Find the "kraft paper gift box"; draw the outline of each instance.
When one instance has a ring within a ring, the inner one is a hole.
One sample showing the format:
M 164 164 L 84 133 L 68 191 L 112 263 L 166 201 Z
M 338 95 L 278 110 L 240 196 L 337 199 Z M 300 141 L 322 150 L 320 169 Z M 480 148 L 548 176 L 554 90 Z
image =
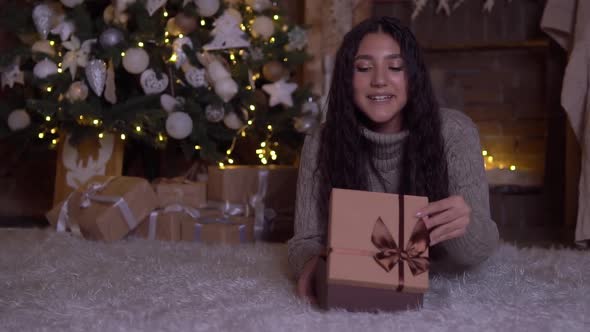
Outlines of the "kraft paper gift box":
M 207 214 L 207 216 L 198 218 L 197 221 L 191 220 L 184 220 L 181 224 L 181 232 L 182 240 L 187 241 L 201 242 L 208 244 L 233 244 L 254 242 L 254 219 L 250 217 L 245 217 L 235 216 L 225 217 L 218 211 Z
M 183 221 L 194 222 L 199 215 L 199 210 L 188 207 L 179 205 L 170 205 L 163 209 L 159 209 L 152 211 L 148 217 L 138 226 L 134 233 L 137 236 L 152 240 L 179 241 L 181 240 L 181 225 Z
M 316 281 L 319 305 L 324 308 L 343 308 L 352 311 L 390 311 L 421 308 L 423 301 L 423 294 L 428 290 L 428 275 L 429 260 L 428 255 L 429 235 L 423 221 L 415 217 L 416 213 L 428 204 L 428 198 L 422 197 L 339 189 L 333 189 L 331 195 L 327 259 L 319 259 Z
M 164 208 L 173 204 L 178 204 L 194 208 L 203 208 L 206 204 L 207 186 L 205 182 L 197 182 L 191 181 L 183 177 L 177 177 L 175 178 L 161 178 L 153 181 L 153 186 L 159 200 L 159 207 Z
M 45 215 L 52 226 L 58 231 L 66 231 L 67 229 L 88 239 L 111 242 L 124 238 L 128 233 L 139 225 L 140 221 L 147 217 L 158 205 L 157 197 L 149 182 L 142 178 L 122 176 L 115 177 L 103 176 L 94 176 Z
M 264 204 L 266 208 L 271 208 L 277 212 L 282 211 L 293 211 L 294 209 L 297 178 L 298 168 L 291 166 L 280 166 L 276 165 L 266 166 L 250 166 L 230 165 L 222 168 L 211 166 L 208 169 L 207 200 L 221 202 L 227 202 L 238 204 L 250 203 L 254 195 L 263 196 Z

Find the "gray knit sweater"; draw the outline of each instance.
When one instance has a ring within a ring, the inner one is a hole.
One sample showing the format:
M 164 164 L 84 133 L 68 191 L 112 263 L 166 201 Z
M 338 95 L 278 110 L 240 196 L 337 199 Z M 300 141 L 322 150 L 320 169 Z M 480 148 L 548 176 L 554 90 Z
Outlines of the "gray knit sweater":
M 442 130 L 449 175 L 449 194 L 454 195 L 461 195 L 472 209 L 471 221 L 464 236 L 439 243 L 431 249 L 431 256 L 437 259 L 434 266 L 440 266 L 446 269 L 476 265 L 490 256 L 497 244 L 499 236 L 496 225 L 490 216 L 488 186 L 484 170 L 478 131 L 473 122 L 461 112 L 447 109 L 441 109 Z M 320 129 L 307 136 L 304 144 L 299 172 L 295 218 L 295 235 L 288 243 L 288 252 L 289 260 L 298 278 L 305 263 L 314 256 L 319 254 L 325 249 L 327 220 L 320 220 L 316 205 L 318 194 L 314 171 L 316 167 L 317 154 L 319 147 Z M 400 177 L 400 164 L 406 139 L 409 134 L 408 130 L 393 134 L 381 134 L 362 128 L 362 134 L 377 146 L 374 161 L 378 172 L 387 180 L 385 189 L 376 175 L 369 171 L 369 181 L 370 191 L 395 193 L 399 191 Z

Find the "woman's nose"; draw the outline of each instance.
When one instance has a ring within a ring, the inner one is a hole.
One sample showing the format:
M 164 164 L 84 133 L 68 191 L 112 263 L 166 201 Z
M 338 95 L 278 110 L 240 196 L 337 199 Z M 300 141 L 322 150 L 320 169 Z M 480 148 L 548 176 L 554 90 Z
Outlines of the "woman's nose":
M 385 85 L 386 83 L 384 72 L 384 71 L 379 68 L 375 68 L 377 69 L 373 71 L 373 73 L 371 81 L 371 85 L 375 87 L 381 87 Z

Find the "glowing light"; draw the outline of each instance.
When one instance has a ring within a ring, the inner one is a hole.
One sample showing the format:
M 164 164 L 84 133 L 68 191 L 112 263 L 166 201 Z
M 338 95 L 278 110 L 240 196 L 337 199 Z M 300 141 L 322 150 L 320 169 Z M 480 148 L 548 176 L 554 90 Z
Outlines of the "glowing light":
M 252 86 L 248 85 L 246 86 L 246 90 L 252 90 Z
M 269 162 L 266 160 L 268 159 L 264 158 L 260 160 L 262 161 L 261 162 L 265 165 Z
M 164 11 L 163 14 L 164 17 L 168 17 L 168 15 L 169 15 L 167 11 Z
M 83 114 L 82 116 L 81 114 L 79 117 L 80 120 L 83 120 L 84 118 Z
M 276 15 L 276 13 L 273 17 L 274 20 L 278 20 L 279 19 L 279 15 Z
M 135 128 L 137 132 L 141 132 L 141 127 L 140 126 L 136 126 L 136 128 Z
M 228 158 L 228 163 L 231 164 L 235 163 L 234 162 L 234 160 L 230 158 L 229 160 Z
M 271 159 L 274 160 L 278 159 L 277 158 L 277 155 L 275 154 L 273 155 L 271 155 Z
M 251 111 L 255 111 L 256 108 L 255 105 L 251 104 L 249 107 Z
M 57 72 L 58 70 L 58 73 L 62 74 L 61 73 L 63 72 L 62 68 L 58 68 Z
M 516 166 L 515 165 L 511 165 L 510 168 L 511 171 L 515 171 L 516 170 Z
M 269 124 L 267 127 L 267 129 L 272 131 L 272 125 Z
M 248 122 L 248 125 L 252 125 L 253 121 L 252 120 L 248 120 L 247 124 Z
M 242 31 L 245 31 L 246 29 L 245 25 L 243 24 L 241 24 L 240 27 Z
M 121 134 L 120 136 L 121 140 L 125 140 L 126 139 L 126 135 L 125 134 Z
M 200 22 L 201 26 L 205 26 L 206 24 L 205 20 L 203 19 L 202 18 Z
M 46 115 L 45 120 L 49 122 L 50 120 L 51 122 L 51 117 L 49 116 L 47 116 Z
M 242 131 L 241 134 L 242 137 L 246 137 L 246 132 L 244 131 Z
M 52 142 L 53 145 L 56 145 L 58 140 L 57 139 L 53 139 Z
M 93 120 L 93 124 L 96 125 L 100 124 L 99 123 L 99 121 L 100 120 L 97 119 Z
M 266 148 L 266 142 L 263 142 L 259 145 L 264 148 L 265 146 Z
M 47 92 L 51 92 L 52 91 L 52 87 L 50 86 L 49 85 L 46 89 Z
M 488 156 L 487 158 L 488 162 L 493 162 L 493 156 Z
M 58 63 L 58 67 L 62 67 L 63 64 L 60 62 Z
M 288 61 L 288 58 L 284 57 L 286 58 L 283 58 L 283 61 L 286 62 Z
M 185 36 L 183 34 L 179 34 L 179 38 L 183 38 Z
M 221 167 L 221 169 L 225 168 L 225 166 L 223 162 L 219 162 L 218 164 L 220 169 Z
M 39 133 L 38 136 L 41 140 L 42 139 L 44 138 L 44 133 Z
M 195 150 L 200 150 L 201 148 L 201 146 L 199 145 L 195 145 L 194 149 L 195 147 Z
M 57 131 L 57 129 L 55 128 L 53 128 L 50 130 L 51 134 L 55 134 Z
M 270 43 L 274 43 L 275 42 L 275 38 L 273 37 L 270 38 Z
M 174 52 L 170 58 L 170 61 L 173 62 L 175 62 L 177 60 L 177 56 Z
M 50 46 L 54 46 L 55 45 L 55 41 L 52 40 L 49 42 Z
M 169 43 L 170 40 L 167 38 L 163 41 L 165 41 L 165 43 Z
M 144 43 L 142 42 L 138 42 L 138 46 L 140 47 L 144 47 Z
M 234 61 L 235 60 L 235 56 L 234 53 L 230 53 L 230 60 Z
M 483 156 L 487 156 L 488 155 L 488 151 L 487 150 L 483 150 L 482 153 Z
M 103 133 L 99 133 L 98 137 L 101 139 L 105 136 L 104 135 Z
M 158 134 L 158 137 L 159 141 L 164 141 L 164 138 L 162 134 Z
M 121 57 L 125 57 L 126 53 L 125 52 L 121 52 Z
M 232 152 L 229 148 L 226 152 L 227 155 L 230 155 Z

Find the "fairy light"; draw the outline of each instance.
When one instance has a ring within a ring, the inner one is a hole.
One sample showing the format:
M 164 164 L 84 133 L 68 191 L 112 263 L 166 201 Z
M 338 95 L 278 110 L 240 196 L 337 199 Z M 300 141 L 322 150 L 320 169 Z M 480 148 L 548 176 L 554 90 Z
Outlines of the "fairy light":
M 206 25 L 206 21 L 203 19 L 202 18 L 200 22 L 201 26 L 205 26 Z
M 246 6 L 246 11 L 248 12 L 252 12 L 252 8 L 250 6 Z
M 168 15 L 169 15 L 167 11 L 164 11 L 163 14 L 164 17 L 168 17 Z
M 182 38 L 185 36 L 183 34 L 178 34 L 180 35 L 177 37 Z
M 84 116 L 82 115 L 80 115 L 79 118 L 79 120 L 84 120 Z
M 226 149 L 226 154 L 229 155 L 231 155 L 232 151 L 233 150 L 229 149 L 227 151 Z
M 168 30 L 167 32 L 166 30 L 164 34 L 165 36 L 166 38 L 169 34 Z
M 282 31 L 285 32 L 289 31 L 288 30 L 288 26 L 287 25 L 283 25 L 282 27 Z
M 135 128 L 137 132 L 141 132 L 142 128 L 138 125 L 139 126 L 135 126 L 137 127 Z
M 125 52 L 121 52 L 120 56 L 121 54 L 121 57 L 125 57 L 126 53 Z
M 57 139 L 53 139 L 52 142 L 53 145 L 56 145 L 58 141 Z
M 240 23 L 240 28 L 242 31 L 246 31 L 246 26 L 242 23 L 241 25 Z
M 487 150 L 483 150 L 482 153 L 483 156 L 487 156 L 488 155 L 488 151 Z
M 104 138 L 104 134 L 103 133 L 99 133 L 98 138 L 99 136 L 99 140 L 100 139 Z
M 261 161 L 265 166 L 268 162 L 266 158 L 262 158 Z
M 167 38 L 163 41 L 166 43 L 169 43 L 170 42 L 169 38 Z
M 493 156 L 488 156 L 487 159 L 488 162 L 493 162 L 494 158 L 493 160 Z
M 50 46 L 54 46 L 55 45 L 55 41 L 52 40 L 49 42 Z
M 62 52 L 60 52 L 62 51 L 58 52 L 58 56 L 62 57 L 60 56 L 62 56 Z
M 279 15 L 275 14 L 273 17 L 273 18 L 275 21 L 279 20 Z
M 253 121 L 252 120 L 248 120 L 247 124 L 248 122 L 248 125 L 252 125 L 253 123 Z
M 125 134 L 121 134 L 120 136 L 121 140 L 125 140 L 126 139 L 126 135 Z
M 231 53 L 230 54 L 230 60 L 235 61 L 236 57 L 235 59 L 235 56 L 233 52 Z
M 201 146 L 199 145 L 195 145 L 194 148 L 196 150 L 201 150 Z
M 242 131 L 241 134 L 242 137 L 246 137 L 246 132 L 244 131 Z
M 60 62 L 56 65 L 61 68 L 63 64 Z
M 515 171 L 516 170 L 516 166 L 515 165 L 511 165 L 510 168 L 511 171 Z
M 225 167 L 224 163 L 223 162 L 219 162 L 218 164 L 219 168 L 224 169 Z
M 264 148 L 265 146 L 266 148 L 266 142 L 261 142 L 260 146 Z
M 270 125 L 267 125 L 267 129 L 270 131 L 272 131 L 273 127 L 272 129 L 272 125 L 268 124 Z
M 52 128 L 50 131 L 51 134 L 55 134 L 57 131 L 57 129 L 56 128 Z
M 288 60 L 288 59 L 286 56 L 284 59 L 283 57 L 283 62 L 287 62 Z
M 144 43 L 142 42 L 138 42 L 138 46 L 140 47 L 144 47 Z
M 164 138 L 162 134 L 158 134 L 158 137 L 159 141 L 164 141 Z
M 233 164 L 234 162 L 234 160 L 230 158 L 229 157 L 228 162 L 229 164 Z
M 274 43 L 275 41 L 275 37 L 271 37 L 270 39 L 270 43 Z
M 50 116 L 46 116 L 45 119 L 47 122 L 51 121 L 51 117 Z
M 246 88 L 246 90 L 252 90 L 252 86 L 251 85 L 247 85 Z
M 49 85 L 46 89 L 47 92 L 51 92 L 52 91 L 52 87 L 50 86 Z
M 60 75 L 63 71 L 62 68 L 58 68 L 57 71 Z
M 94 120 L 93 121 L 94 126 L 95 125 L 99 125 L 99 121 L 100 120 L 96 119 Z
M 255 111 L 256 109 L 255 105 L 251 104 L 249 107 L 249 108 L 251 111 Z
M 44 137 L 44 133 L 40 132 L 38 135 L 39 139 L 43 139 Z
M 170 62 L 175 62 L 177 61 L 177 57 L 176 53 L 173 53 L 170 58 L 170 60 L 169 58 Z

